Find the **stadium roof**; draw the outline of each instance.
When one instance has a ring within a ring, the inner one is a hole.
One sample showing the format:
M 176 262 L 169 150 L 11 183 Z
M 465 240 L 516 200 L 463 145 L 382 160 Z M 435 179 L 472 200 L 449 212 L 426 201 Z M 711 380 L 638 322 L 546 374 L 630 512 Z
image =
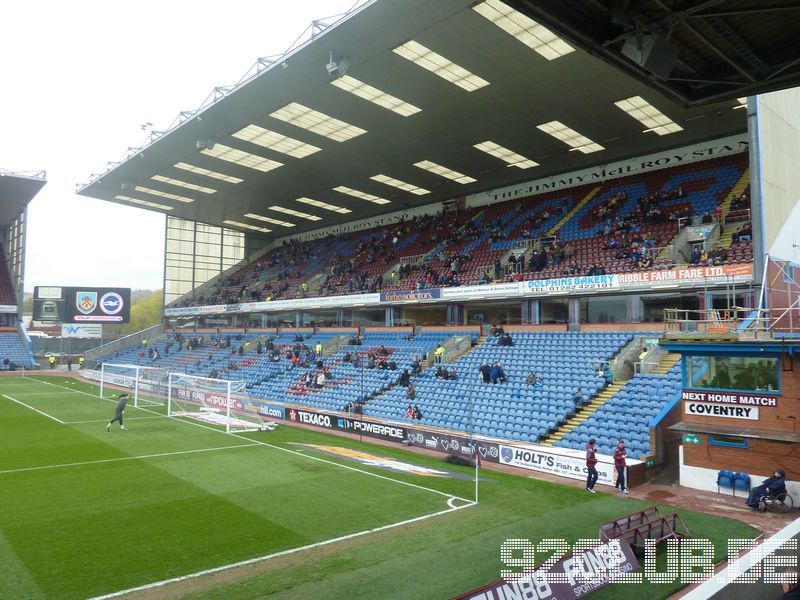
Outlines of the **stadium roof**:
M 616 0 L 507 0 L 510 4 L 553 27 L 576 43 L 685 105 L 689 105 L 758 94 L 800 85 L 800 46 L 797 42 L 797 34 L 800 29 L 800 2 L 788 0 L 639 0 L 620 2 Z
M 368 3 L 232 89 L 217 87 L 214 101 L 192 113 L 183 113 L 176 126 L 143 148 L 135 149 L 119 164 L 80 189 L 81 194 L 274 238 L 463 196 L 472 193 L 684 145 L 746 130 L 746 113 L 735 99 L 690 108 L 644 85 L 637 77 L 544 30 L 520 15 L 495 0 L 477 4 L 469 0 L 380 0 Z M 523 29 L 520 39 L 506 30 Z
M 0 169 L 0 226 L 5 227 L 12 224 L 19 215 L 47 182 L 45 171 L 18 173 L 7 171 Z

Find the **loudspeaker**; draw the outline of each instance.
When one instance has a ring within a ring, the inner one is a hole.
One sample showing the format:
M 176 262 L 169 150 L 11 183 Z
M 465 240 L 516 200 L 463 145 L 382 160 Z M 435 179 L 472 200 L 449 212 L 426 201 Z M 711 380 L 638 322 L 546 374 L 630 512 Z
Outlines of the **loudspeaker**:
M 645 35 L 628 38 L 624 44 L 621 53 L 635 63 L 659 77 L 664 79 L 668 78 L 672 71 L 679 55 L 679 49 L 668 41 L 657 35 Z

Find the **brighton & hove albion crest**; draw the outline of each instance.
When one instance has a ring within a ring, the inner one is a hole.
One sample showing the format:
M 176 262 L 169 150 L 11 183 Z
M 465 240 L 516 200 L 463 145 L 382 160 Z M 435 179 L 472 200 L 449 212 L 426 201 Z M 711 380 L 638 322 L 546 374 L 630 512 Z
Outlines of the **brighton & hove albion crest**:
M 83 314 L 89 314 L 93 312 L 97 306 L 97 292 L 88 292 L 80 291 L 76 293 L 76 308 Z

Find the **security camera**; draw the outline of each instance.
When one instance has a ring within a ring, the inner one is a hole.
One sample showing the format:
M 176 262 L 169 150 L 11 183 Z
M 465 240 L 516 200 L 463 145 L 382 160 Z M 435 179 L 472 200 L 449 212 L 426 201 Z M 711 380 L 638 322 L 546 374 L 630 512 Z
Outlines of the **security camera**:
M 326 66 L 326 71 L 327 69 L 328 74 L 332 76 L 338 73 L 338 64 L 334 61 L 331 60 Z

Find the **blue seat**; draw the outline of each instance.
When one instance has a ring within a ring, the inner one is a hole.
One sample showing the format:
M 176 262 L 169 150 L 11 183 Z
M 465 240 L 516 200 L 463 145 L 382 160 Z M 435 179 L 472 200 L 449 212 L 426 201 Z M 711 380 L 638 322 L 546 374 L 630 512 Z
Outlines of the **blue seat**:
M 738 490 L 749 492 L 751 484 L 750 476 L 746 473 L 736 472 L 733 476 L 733 488 L 734 492 Z
M 719 494 L 721 489 L 725 488 L 733 490 L 735 496 L 734 479 L 734 473 L 730 470 L 721 470 L 718 472 L 717 481 L 718 492 Z

